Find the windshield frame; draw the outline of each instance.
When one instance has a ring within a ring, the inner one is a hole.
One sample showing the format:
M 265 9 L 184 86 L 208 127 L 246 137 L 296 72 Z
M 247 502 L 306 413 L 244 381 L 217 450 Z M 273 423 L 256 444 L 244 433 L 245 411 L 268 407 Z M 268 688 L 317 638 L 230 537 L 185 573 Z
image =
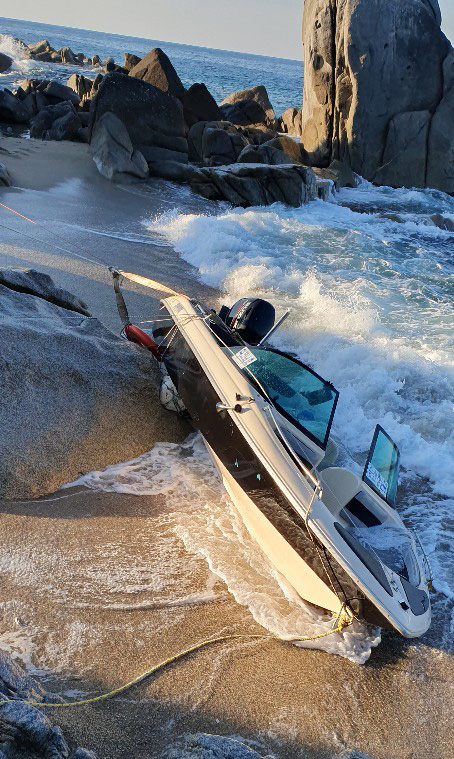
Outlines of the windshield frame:
M 334 393 L 334 399 L 329 420 L 327 425 L 325 437 L 322 443 L 314 434 L 289 413 L 277 402 L 271 399 L 264 384 L 262 389 L 260 379 L 256 377 L 249 367 L 244 367 L 239 370 L 252 382 L 262 396 L 265 390 L 266 398 L 281 415 L 319 447 L 324 451 L 327 446 L 336 410 L 339 397 L 339 391 L 328 381 L 303 362 L 291 354 L 273 347 L 267 346 L 248 346 L 252 353 L 255 350 L 265 353 L 273 353 L 281 356 L 297 365 L 323 383 Z

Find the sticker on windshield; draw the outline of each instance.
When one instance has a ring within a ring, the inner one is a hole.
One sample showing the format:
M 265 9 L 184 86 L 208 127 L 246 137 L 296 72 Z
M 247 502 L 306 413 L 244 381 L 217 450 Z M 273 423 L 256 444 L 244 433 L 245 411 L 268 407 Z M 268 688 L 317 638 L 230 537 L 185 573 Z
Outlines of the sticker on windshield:
M 388 483 L 383 477 L 379 471 L 370 463 L 368 464 L 366 475 L 370 481 L 377 489 L 382 496 L 386 498 L 388 490 Z
M 235 353 L 233 357 L 236 363 L 241 367 L 246 367 L 253 363 L 257 361 L 257 359 L 249 348 L 245 347 L 236 353 Z

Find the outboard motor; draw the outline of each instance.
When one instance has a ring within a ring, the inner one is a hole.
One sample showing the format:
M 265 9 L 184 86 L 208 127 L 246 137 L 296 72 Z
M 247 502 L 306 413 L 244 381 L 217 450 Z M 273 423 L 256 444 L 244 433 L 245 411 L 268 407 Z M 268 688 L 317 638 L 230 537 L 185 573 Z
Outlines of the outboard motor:
M 273 327 L 275 322 L 275 310 L 271 303 L 259 298 L 242 298 L 229 310 L 227 306 L 223 306 L 219 313 L 220 317 L 231 331 L 236 333 L 247 343 L 251 345 L 258 345 Z

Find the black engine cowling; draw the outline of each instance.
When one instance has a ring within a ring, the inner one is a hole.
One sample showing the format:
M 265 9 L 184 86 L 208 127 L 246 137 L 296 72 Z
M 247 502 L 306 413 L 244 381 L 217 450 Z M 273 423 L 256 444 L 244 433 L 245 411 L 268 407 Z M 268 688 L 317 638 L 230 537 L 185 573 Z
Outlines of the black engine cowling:
M 219 315 L 231 331 L 236 333 L 247 343 L 251 345 L 257 345 L 273 327 L 275 322 L 275 310 L 271 303 L 259 298 L 242 298 L 229 309 L 224 305 L 219 314 Z

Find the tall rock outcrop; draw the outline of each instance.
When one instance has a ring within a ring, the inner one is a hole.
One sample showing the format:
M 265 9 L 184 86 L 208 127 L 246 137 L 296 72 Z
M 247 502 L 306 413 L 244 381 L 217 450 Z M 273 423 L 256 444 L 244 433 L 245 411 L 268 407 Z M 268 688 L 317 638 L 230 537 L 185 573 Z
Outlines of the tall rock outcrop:
M 454 194 L 454 50 L 441 30 L 441 14 L 437 0 L 305 0 L 303 26 L 305 69 L 302 138 L 308 161 L 311 165 L 328 166 L 333 159 L 348 160 L 355 171 L 374 183 L 396 186 L 434 187 Z

